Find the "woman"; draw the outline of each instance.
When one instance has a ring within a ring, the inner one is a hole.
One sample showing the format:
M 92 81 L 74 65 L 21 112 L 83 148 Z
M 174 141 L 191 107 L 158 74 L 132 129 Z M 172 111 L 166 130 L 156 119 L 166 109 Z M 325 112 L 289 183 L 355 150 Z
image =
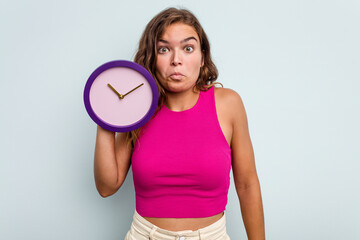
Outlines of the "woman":
M 249 239 L 265 239 L 263 210 L 259 183 L 256 171 L 253 151 L 248 129 L 245 110 L 240 96 L 234 90 L 214 87 L 218 72 L 211 59 L 209 42 L 206 35 L 196 17 L 189 10 L 170 8 L 161 12 L 149 22 L 140 40 L 138 50 L 134 61 L 145 67 L 153 76 L 160 92 L 158 108 L 151 120 L 141 128 L 128 133 L 112 133 L 98 126 L 96 140 L 94 169 L 96 185 L 101 196 L 106 197 L 115 193 L 122 186 L 131 164 L 133 173 L 136 196 L 136 207 L 131 228 L 126 235 L 125 240 L 160 239 L 231 239 L 226 232 L 225 210 L 230 179 L 229 173 L 232 167 L 236 189 L 240 203 L 243 220 Z

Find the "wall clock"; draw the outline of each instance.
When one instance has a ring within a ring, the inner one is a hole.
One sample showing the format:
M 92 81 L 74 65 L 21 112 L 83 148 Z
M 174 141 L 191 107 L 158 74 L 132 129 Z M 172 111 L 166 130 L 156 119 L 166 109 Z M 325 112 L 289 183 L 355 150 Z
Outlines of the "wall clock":
M 159 95 L 157 86 L 151 74 L 142 66 L 134 62 L 123 60 L 115 60 L 104 64 L 99 67 L 91 74 L 86 83 L 84 91 L 84 102 L 86 110 L 93 121 L 104 129 L 114 132 L 128 132 L 139 128 L 149 121 L 155 112 L 158 102 Z

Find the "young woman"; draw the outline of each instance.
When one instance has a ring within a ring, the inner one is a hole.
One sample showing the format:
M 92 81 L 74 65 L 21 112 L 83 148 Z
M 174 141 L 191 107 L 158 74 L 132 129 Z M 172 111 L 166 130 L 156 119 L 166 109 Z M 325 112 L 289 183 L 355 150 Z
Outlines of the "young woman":
M 210 46 L 206 35 L 198 20 L 192 13 L 184 9 L 169 8 L 156 15 L 148 24 L 140 40 L 135 61 L 146 68 L 153 76 L 156 81 L 160 93 L 158 107 L 152 119 L 141 128 L 128 133 L 112 133 L 98 126 L 96 140 L 94 169 L 96 185 L 101 196 L 106 197 L 115 193 L 122 186 L 131 164 L 136 194 L 136 207 L 131 227 L 124 240 L 161 239 L 192 239 L 213 240 L 230 239 L 226 231 L 225 211 L 230 180 L 230 171 L 232 167 L 236 190 L 239 198 L 243 220 L 249 240 L 265 239 L 263 209 L 259 181 L 257 176 L 253 150 L 249 134 L 245 109 L 240 96 L 231 89 L 215 87 L 218 72 L 211 59 Z

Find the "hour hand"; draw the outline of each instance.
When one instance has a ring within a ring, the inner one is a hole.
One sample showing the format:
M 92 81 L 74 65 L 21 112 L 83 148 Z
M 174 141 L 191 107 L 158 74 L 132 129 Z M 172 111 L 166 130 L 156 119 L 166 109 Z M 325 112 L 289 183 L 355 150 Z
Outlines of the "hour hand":
M 107 85 L 117 94 L 120 99 L 123 99 L 124 97 L 124 96 L 116 91 L 113 86 L 110 86 L 112 85 L 108 83 Z

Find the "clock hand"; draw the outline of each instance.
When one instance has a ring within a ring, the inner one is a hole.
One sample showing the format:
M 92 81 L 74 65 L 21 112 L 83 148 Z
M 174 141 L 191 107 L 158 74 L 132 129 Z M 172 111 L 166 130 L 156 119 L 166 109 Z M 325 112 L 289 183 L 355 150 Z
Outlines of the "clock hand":
M 144 84 L 143 82 L 142 84 L 141 84 L 130 91 L 123 95 L 123 97 L 124 97 L 130 93 L 138 88 Z
M 117 94 L 120 99 L 123 99 L 124 97 L 125 96 L 119 93 L 108 83 L 107 85 Z

